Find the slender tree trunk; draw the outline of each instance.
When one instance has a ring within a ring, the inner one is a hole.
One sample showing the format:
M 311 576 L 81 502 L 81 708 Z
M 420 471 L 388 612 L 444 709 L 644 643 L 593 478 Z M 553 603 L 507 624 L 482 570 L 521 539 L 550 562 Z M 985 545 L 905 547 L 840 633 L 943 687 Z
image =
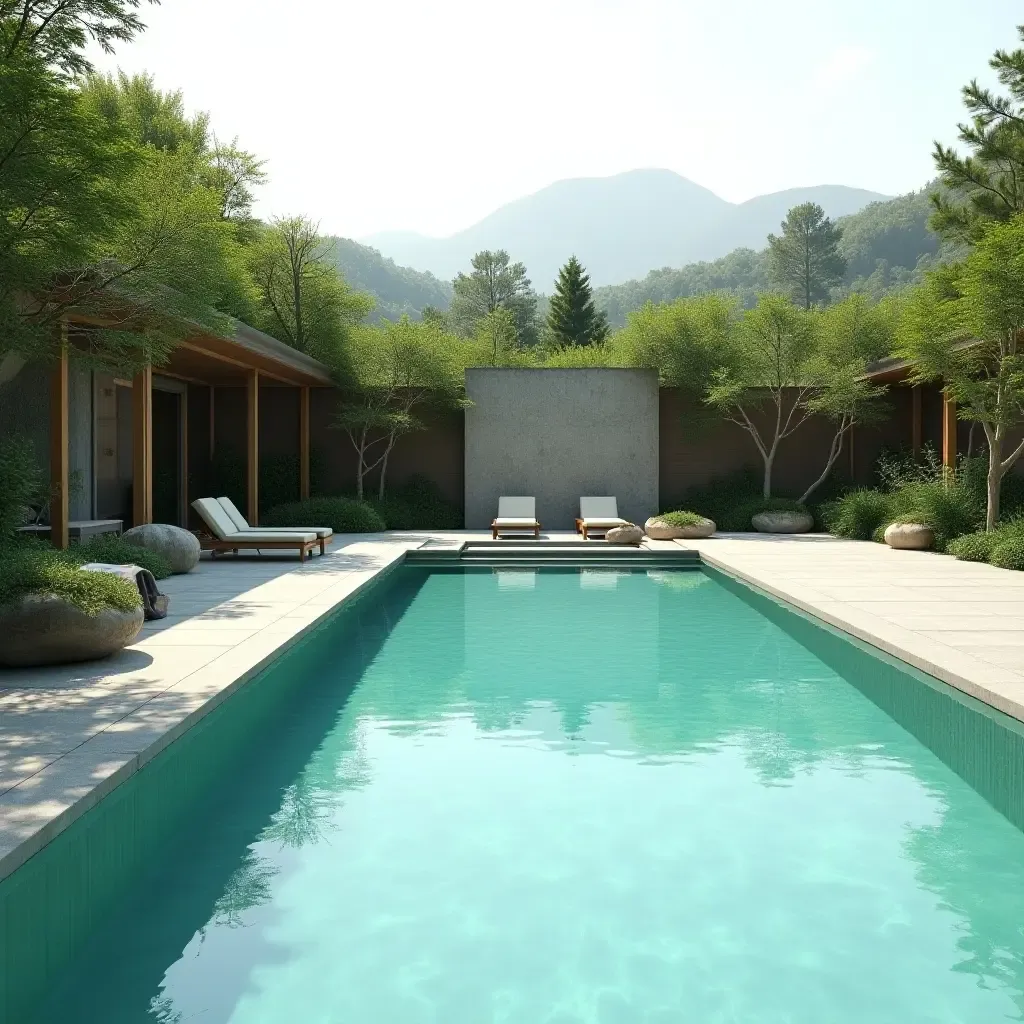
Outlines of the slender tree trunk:
M 999 518 L 1001 483 L 1003 472 L 1001 463 L 1000 452 L 990 445 L 987 484 L 986 530 L 990 531 L 996 528 Z
M 809 486 L 798 500 L 802 505 L 811 495 L 828 477 L 842 450 L 842 440 L 845 434 L 853 424 L 844 419 L 841 423 L 833 439 L 826 464 L 820 476 Z
M 385 492 L 385 480 L 389 456 L 396 439 L 393 431 L 389 437 L 386 449 L 381 461 L 381 466 L 378 496 L 379 500 L 383 500 Z
M 764 457 L 763 497 L 767 499 L 771 497 L 772 474 L 774 460 L 776 452 L 776 447 L 774 444 L 770 451 Z

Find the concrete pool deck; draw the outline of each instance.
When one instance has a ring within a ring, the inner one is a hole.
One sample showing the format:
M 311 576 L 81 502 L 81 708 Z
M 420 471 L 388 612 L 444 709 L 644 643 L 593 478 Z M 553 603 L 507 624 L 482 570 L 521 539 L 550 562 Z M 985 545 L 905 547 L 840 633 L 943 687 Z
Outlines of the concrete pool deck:
M 400 562 L 409 549 L 490 538 L 488 531 L 424 531 L 347 537 L 337 541 L 325 557 L 299 564 L 293 556 L 206 559 L 192 572 L 160 583 L 172 600 L 169 618 L 148 624 L 136 643 L 113 658 L 93 663 L 28 670 L 0 670 L 0 878 L 6 876 L 74 820 L 373 579 Z M 747 582 L 1017 718 L 1024 721 L 1024 575 L 927 553 L 891 551 L 883 546 L 822 536 L 725 535 L 682 544 L 700 552 L 705 562 Z M 583 544 L 575 535 L 552 533 L 550 539 Z M 657 542 L 651 548 L 673 547 L 670 542 Z

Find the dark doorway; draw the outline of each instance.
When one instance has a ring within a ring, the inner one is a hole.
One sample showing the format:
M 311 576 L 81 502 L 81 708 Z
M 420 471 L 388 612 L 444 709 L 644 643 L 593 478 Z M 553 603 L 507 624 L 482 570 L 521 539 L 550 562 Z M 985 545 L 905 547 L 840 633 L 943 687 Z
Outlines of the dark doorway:
M 155 522 L 181 525 L 181 486 L 182 452 L 181 394 L 154 387 L 152 393 L 152 427 L 153 517 Z

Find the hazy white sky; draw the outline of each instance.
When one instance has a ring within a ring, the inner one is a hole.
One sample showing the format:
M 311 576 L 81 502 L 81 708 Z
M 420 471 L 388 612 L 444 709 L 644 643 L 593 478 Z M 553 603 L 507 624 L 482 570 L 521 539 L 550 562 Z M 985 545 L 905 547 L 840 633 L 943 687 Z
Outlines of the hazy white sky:
M 794 186 L 837 182 L 893 194 L 919 187 L 932 176 L 932 140 L 953 141 L 962 110 L 959 89 L 971 76 L 990 77 L 986 62 L 996 47 L 1014 47 L 1024 8 L 1019 0 L 855 0 L 517 0 L 290 0 L 167 0 L 143 11 L 149 30 L 98 65 L 106 70 L 150 71 L 163 89 L 181 88 L 189 108 L 210 111 L 215 131 L 266 157 L 270 180 L 259 196 L 260 215 L 306 213 L 329 232 L 358 238 L 379 230 L 409 229 L 442 236 L 469 225 L 499 205 L 563 177 L 606 175 L 638 167 L 669 167 L 733 201 Z

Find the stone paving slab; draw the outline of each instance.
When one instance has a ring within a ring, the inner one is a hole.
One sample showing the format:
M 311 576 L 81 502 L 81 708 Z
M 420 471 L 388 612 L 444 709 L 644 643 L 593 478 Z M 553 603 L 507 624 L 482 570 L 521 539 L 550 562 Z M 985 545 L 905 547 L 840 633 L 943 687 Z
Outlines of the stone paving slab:
M 203 560 L 192 573 L 162 581 L 159 587 L 170 596 L 170 613 L 164 620 L 148 623 L 133 645 L 111 658 L 92 663 L 22 670 L 0 670 L 0 878 L 4 877 L 194 723 L 378 575 L 395 565 L 418 540 L 388 535 L 342 538 L 324 555 L 299 564 L 294 557 L 253 555 Z
M 979 699 L 1024 722 L 1024 575 L 984 564 L 963 562 L 932 552 L 895 551 L 881 544 L 843 540 L 822 535 L 788 536 L 725 534 L 684 544 L 699 551 L 704 562 L 753 585 Z

